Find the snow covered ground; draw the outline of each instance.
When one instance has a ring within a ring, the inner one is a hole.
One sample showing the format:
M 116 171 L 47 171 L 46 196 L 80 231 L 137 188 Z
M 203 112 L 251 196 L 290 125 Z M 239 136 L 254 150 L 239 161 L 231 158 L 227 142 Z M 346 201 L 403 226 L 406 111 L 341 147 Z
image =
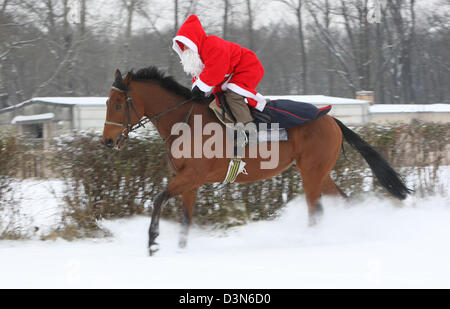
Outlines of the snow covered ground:
M 305 198 L 301 196 L 288 204 L 279 218 L 273 221 L 253 223 L 226 231 L 217 231 L 196 227 L 192 227 L 187 250 L 177 249 L 179 223 L 161 221 L 160 251 L 155 257 L 148 257 L 146 247 L 149 220 L 146 216 L 102 222 L 115 236 L 109 239 L 73 241 L 0 241 L 0 288 L 450 288 L 450 201 L 448 197 L 432 197 L 421 199 L 410 197 L 402 203 L 369 196 L 363 201 L 345 205 L 342 201 L 330 199 L 324 201 L 325 213 L 321 225 L 308 229 Z M 25 212 L 33 217 L 33 225 L 48 226 L 57 218 L 59 212 L 57 199 L 49 192 L 54 186 L 58 196 L 58 182 L 47 182 L 25 181 L 24 185 L 31 194 L 21 202 Z

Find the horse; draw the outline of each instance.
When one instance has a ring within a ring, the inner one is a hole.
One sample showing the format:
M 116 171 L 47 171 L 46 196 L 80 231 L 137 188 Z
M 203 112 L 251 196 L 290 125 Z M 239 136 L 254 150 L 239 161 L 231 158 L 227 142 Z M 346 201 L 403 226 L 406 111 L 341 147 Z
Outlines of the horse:
M 187 243 L 187 235 L 192 222 L 193 210 L 199 187 L 206 183 L 222 182 L 227 172 L 230 159 L 225 157 L 208 158 L 204 157 L 174 157 L 169 150 L 175 137 L 171 132 L 174 125 L 181 122 L 192 127 L 193 121 L 192 115 L 202 115 L 202 128 L 209 123 L 218 123 L 217 118 L 206 103 L 210 102 L 212 98 L 198 99 L 192 98 L 191 91 L 154 66 L 128 72 L 124 78 L 120 71 L 116 70 L 107 101 L 107 109 L 102 141 L 105 146 L 116 149 L 125 147 L 128 134 L 148 122 L 152 122 L 166 144 L 169 167 L 174 176 L 165 189 L 157 195 L 153 203 L 153 208 L 148 235 L 148 248 L 150 256 L 159 250 L 159 244 L 155 241 L 159 235 L 159 222 L 161 209 L 171 197 L 181 196 L 183 214 L 181 234 L 178 247 L 184 248 Z M 392 195 L 402 201 L 412 191 L 407 188 L 402 178 L 374 148 L 336 118 L 326 115 L 318 119 L 288 129 L 289 141 L 278 142 L 279 152 L 278 164 L 272 169 L 260 169 L 263 159 L 260 154 L 251 158 L 245 158 L 247 174 L 242 173 L 238 175 L 235 181 L 241 183 L 258 181 L 276 176 L 292 165 L 301 174 L 307 205 L 309 225 L 317 224 L 323 212 L 323 207 L 320 199 L 323 194 L 347 198 L 346 194 L 337 186 L 330 176 L 330 172 L 333 168 L 343 145 L 343 138 L 363 156 L 381 185 Z M 198 142 L 204 144 L 207 138 L 196 136 Z M 194 141 L 194 129 L 190 136 Z

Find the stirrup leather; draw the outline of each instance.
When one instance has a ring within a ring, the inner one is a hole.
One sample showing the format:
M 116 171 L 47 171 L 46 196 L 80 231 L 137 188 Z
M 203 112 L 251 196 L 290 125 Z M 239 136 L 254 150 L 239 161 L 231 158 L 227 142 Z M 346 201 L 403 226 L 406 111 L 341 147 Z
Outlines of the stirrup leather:
M 248 175 L 248 174 L 245 168 L 246 163 L 240 159 L 231 159 L 229 165 L 227 174 L 223 182 L 224 183 L 232 183 L 236 180 L 237 176 L 241 173 Z

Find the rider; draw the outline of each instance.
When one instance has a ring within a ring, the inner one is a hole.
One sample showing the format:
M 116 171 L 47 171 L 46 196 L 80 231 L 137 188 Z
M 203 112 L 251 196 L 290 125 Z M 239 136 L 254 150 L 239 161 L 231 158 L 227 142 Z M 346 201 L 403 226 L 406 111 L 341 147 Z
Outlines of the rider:
M 185 72 L 193 76 L 192 92 L 194 97 L 200 98 L 212 93 L 223 92 L 229 107 L 237 123 L 244 124 L 254 121 L 248 106 L 249 105 L 260 111 L 264 109 L 266 102 L 265 98 L 259 93 L 255 89 L 263 77 L 264 69 L 254 52 L 235 43 L 224 40 L 216 36 L 206 34 L 197 15 L 190 15 L 180 28 L 174 38 L 172 47 L 179 56 Z M 245 173 L 244 164 L 237 154 L 238 159 L 234 159 L 230 163 L 229 174 L 233 164 L 237 164 L 238 170 Z M 244 146 L 248 142 L 242 127 L 238 126 L 238 133 L 244 136 Z
M 192 92 L 194 96 L 201 97 L 213 91 L 212 93 L 223 92 L 232 113 L 238 123 L 246 124 L 254 120 L 247 105 L 262 111 L 266 103 L 264 97 L 254 90 L 264 76 L 264 69 L 254 52 L 235 43 L 227 41 L 213 35 L 206 35 L 200 21 L 196 15 L 190 15 L 181 27 L 173 40 L 173 48 L 180 58 L 185 72 L 193 76 Z

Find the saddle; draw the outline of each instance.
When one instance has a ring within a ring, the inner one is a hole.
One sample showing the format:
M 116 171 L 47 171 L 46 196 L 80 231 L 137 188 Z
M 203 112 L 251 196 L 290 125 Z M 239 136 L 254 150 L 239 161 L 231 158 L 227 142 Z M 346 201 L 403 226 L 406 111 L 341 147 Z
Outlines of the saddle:
M 257 132 L 257 143 L 267 142 L 288 141 L 289 137 L 286 129 L 274 129 L 278 131 L 278 134 L 272 134 L 272 129 L 270 128 L 271 118 L 270 116 L 257 110 L 254 108 L 250 107 L 250 111 L 254 119 L 254 123 L 256 124 Z M 235 129 L 236 119 L 232 113 L 229 107 L 225 97 L 222 93 L 217 93 L 214 100 L 209 104 L 210 109 L 213 111 L 219 121 L 223 123 L 226 127 L 230 128 Z M 267 124 L 266 126 L 261 126 L 262 123 Z

